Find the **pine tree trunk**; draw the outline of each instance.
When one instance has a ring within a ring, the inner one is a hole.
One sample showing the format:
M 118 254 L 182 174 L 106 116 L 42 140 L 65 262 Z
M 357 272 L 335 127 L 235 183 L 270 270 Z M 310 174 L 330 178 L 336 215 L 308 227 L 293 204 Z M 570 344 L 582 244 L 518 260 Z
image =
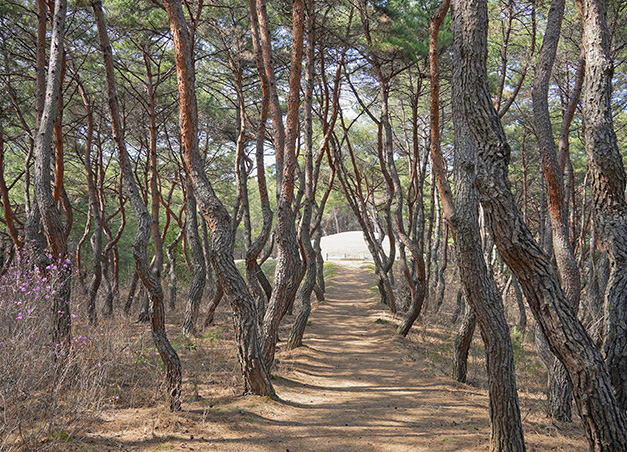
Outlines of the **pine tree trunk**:
M 51 188 L 50 167 L 51 149 L 55 122 L 59 109 L 59 100 L 61 92 L 62 66 L 64 50 L 63 45 L 67 4 L 67 0 L 56 0 L 54 8 L 52 33 L 50 47 L 50 57 L 43 110 L 35 141 L 34 153 L 35 157 L 34 186 L 35 200 L 41 216 L 41 221 L 48 243 L 49 251 L 53 258 L 53 265 L 58 267 L 59 280 L 53 300 L 53 305 L 51 310 L 53 317 L 53 341 L 63 355 L 69 351 L 71 336 L 70 298 L 71 292 L 71 265 L 67 256 L 67 245 L 65 233 L 60 214 Z M 44 247 L 35 252 L 45 254 Z
M 268 17 L 265 0 L 257 0 L 257 9 L 265 72 L 270 88 L 270 113 L 275 131 L 275 153 L 277 165 L 277 214 L 275 230 L 275 244 L 277 251 L 277 263 L 275 273 L 273 290 L 265 314 L 261 330 L 263 357 L 267 368 L 271 369 L 274 359 L 279 326 L 288 308 L 295 298 L 302 277 L 300 253 L 295 225 L 294 200 L 294 183 L 296 167 L 296 140 L 298 133 L 299 97 L 303 50 L 304 20 L 304 5 L 302 0 L 294 0 L 292 7 L 292 47 L 289 84 L 289 91 L 286 123 L 284 127 L 274 79 L 274 67 Z
M 454 380 L 465 383 L 467 378 L 467 364 L 469 351 L 473 338 L 476 325 L 476 316 L 469 305 L 465 301 L 466 297 L 462 297 L 464 308 L 464 312 L 460 326 L 455 340 L 453 362 L 451 378 Z
M 542 167 L 547 189 L 549 214 L 552 236 L 552 248 L 559 272 L 564 294 L 574 311 L 577 312 L 579 303 L 581 287 L 579 270 L 569 238 L 568 215 L 562 172 L 558 160 L 549 110 L 548 99 L 549 84 L 559 41 L 564 10 L 564 0 L 553 0 L 547 16 L 547 24 L 542 45 L 536 66 L 532 93 L 535 128 L 542 160 Z M 571 422 L 571 413 L 572 392 L 564 367 L 552 357 L 548 367 L 549 375 L 548 394 L 550 416 L 560 421 Z
M 193 278 L 189 291 L 182 329 L 182 334 L 187 337 L 196 336 L 196 323 L 206 281 L 206 273 L 204 255 L 198 230 L 198 226 L 196 210 L 196 202 L 192 185 L 189 181 L 186 196 L 186 223 L 187 241 L 189 245 L 192 259 L 193 269 Z
M 582 107 L 584 118 L 584 139 L 589 169 L 592 175 L 592 187 L 596 230 L 598 239 L 610 259 L 610 273 L 605 298 L 604 350 L 614 389 L 619 405 L 623 411 L 627 410 L 627 203 L 625 196 L 627 178 L 613 125 L 612 108 L 612 80 L 614 65 L 611 59 L 610 36 L 607 24 L 607 3 L 603 0 L 585 0 L 584 5 L 583 30 L 582 42 L 586 60 Z
M 292 328 L 288 337 L 286 348 L 290 350 L 302 346 L 303 335 L 311 312 L 311 298 L 316 280 L 316 254 L 311 242 L 311 233 L 313 209 L 315 200 L 314 183 L 313 140 L 313 117 L 312 104 L 314 84 L 315 45 L 314 34 L 314 21 L 315 13 L 313 0 L 305 0 L 305 31 L 307 43 L 306 52 L 305 94 L 304 105 L 304 122 L 305 126 L 304 135 L 305 158 L 304 167 L 304 193 L 303 206 L 299 228 L 299 240 L 300 246 L 304 252 L 304 260 L 306 274 L 305 279 L 298 293 L 300 304 L 299 310 Z
M 447 176 L 446 162 L 440 149 L 439 104 L 438 31 L 449 7 L 449 0 L 444 0 L 432 18 L 430 32 L 431 128 L 431 161 L 441 201 L 441 213 L 451 228 L 455 239 L 457 259 L 462 283 L 473 311 L 476 315 L 486 349 L 486 364 L 488 376 L 491 433 L 490 438 L 490 451 L 524 451 L 525 448 L 516 387 L 513 351 L 501 297 L 484 255 L 479 224 L 475 145 L 459 101 L 452 104 L 453 114 L 455 154 L 455 200 Z M 454 43 L 453 49 L 454 69 L 452 89 L 453 98 L 459 99 L 465 87 L 460 83 L 465 55 L 462 36 L 464 29 L 459 17 L 466 18 L 458 12 L 466 6 L 461 0 L 453 2 L 453 21 Z
M 164 5 L 168 15 L 174 48 L 179 92 L 179 111 L 181 135 L 181 143 L 185 163 L 193 184 L 195 195 L 202 213 L 211 231 L 211 260 L 220 284 L 232 306 L 235 335 L 238 346 L 238 355 L 243 374 L 245 392 L 271 396 L 276 396 L 258 345 L 256 312 L 253 299 L 244 280 L 236 268 L 233 257 L 233 235 L 228 211 L 217 197 L 204 171 L 204 166 L 198 151 L 198 121 L 193 54 L 193 40 L 179 0 L 165 0 Z
M 522 287 L 535 318 L 545 335 L 552 351 L 566 367 L 572 384 L 579 412 L 589 439 L 591 451 L 627 451 L 627 422 L 624 411 L 619 408 L 612 390 L 608 371 L 598 350 L 573 312 L 560 287 L 557 275 L 548 257 L 535 242 L 518 209 L 510 188 L 507 165 L 511 151 L 497 113 L 494 109 L 488 88 L 486 63 L 487 53 L 487 5 L 485 0 L 469 0 L 455 3 L 453 21 L 457 28 L 455 39 L 461 46 L 462 61 L 460 67 L 461 98 L 464 110 L 477 149 L 477 186 L 488 226 L 502 258 L 514 273 Z
M 165 376 L 167 391 L 167 397 L 170 410 L 177 411 L 181 409 L 181 364 L 177 353 L 168 340 L 165 327 L 165 319 L 163 297 L 163 291 L 159 281 L 151 269 L 147 257 L 147 251 L 151 233 L 151 218 L 137 187 L 132 170 L 122 132 L 113 67 L 112 49 L 107 33 L 101 0 L 93 0 L 92 2 L 104 57 L 107 87 L 112 128 L 112 132 L 119 157 L 124 186 L 137 220 L 137 229 L 132 249 L 137 274 L 150 298 L 150 315 L 152 336 L 157 350 L 166 368 Z

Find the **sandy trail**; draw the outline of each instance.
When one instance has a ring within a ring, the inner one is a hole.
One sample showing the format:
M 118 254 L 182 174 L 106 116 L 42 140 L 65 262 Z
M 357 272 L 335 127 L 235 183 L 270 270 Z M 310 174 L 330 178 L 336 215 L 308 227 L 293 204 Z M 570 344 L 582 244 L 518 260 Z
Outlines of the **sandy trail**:
M 96 435 L 101 446 L 105 440 L 112 450 L 235 451 L 300 452 L 309 451 L 332 452 L 487 451 L 489 447 L 488 402 L 485 391 L 454 382 L 436 371 L 421 357 L 394 334 L 393 326 L 381 321 L 384 309 L 370 289 L 374 284 L 372 273 L 360 264 L 340 263 L 333 284 L 327 289 L 327 301 L 316 305 L 304 338 L 305 346 L 291 352 L 281 351 L 276 355 L 279 363 L 274 382 L 280 401 L 257 397 L 230 397 L 222 401 L 209 398 L 184 405 L 182 414 L 164 413 L 162 407 L 125 414 L 120 412 Z M 564 438 L 547 438 L 540 426 L 534 426 L 540 436 L 526 434 L 528 450 L 586 450 L 583 442 L 565 444 Z
M 484 450 L 487 443 L 486 421 L 487 409 L 483 394 L 477 394 L 478 401 L 468 401 L 472 391 L 445 378 L 436 376 L 426 368 L 426 364 L 408 356 L 408 352 L 394 336 L 390 326 L 381 325 L 378 320 L 383 308 L 371 294 L 372 275 L 358 264 L 342 264 L 338 265 L 338 273 L 327 293 L 327 300 L 315 309 L 305 335 L 305 348 L 279 354 L 281 374 L 274 382 L 282 402 L 242 407 L 223 439 L 215 438 L 198 450 L 249 451 L 388 451 L 475 450 Z

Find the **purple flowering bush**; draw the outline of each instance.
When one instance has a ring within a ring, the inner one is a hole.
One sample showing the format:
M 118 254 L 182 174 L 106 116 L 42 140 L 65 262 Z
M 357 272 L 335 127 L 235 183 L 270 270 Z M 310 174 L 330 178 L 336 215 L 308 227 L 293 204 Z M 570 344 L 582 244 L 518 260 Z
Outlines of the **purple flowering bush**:
M 0 279 L 0 452 L 25 450 L 45 450 L 60 439 L 67 438 L 78 424 L 98 411 L 107 400 L 105 387 L 106 379 L 120 350 L 113 339 L 102 332 L 94 329 L 75 327 L 68 353 L 59 359 L 58 353 L 59 347 L 52 343 L 53 316 L 51 310 L 60 266 L 70 264 L 63 262 L 50 265 L 43 269 L 36 268 L 24 270 L 16 266 L 8 270 Z

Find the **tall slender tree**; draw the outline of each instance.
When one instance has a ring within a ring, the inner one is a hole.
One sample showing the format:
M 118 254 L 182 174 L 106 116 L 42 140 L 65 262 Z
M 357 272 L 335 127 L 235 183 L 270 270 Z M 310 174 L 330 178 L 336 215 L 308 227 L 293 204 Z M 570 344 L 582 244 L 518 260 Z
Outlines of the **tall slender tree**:
M 439 102 L 438 30 L 450 6 L 449 0 L 444 0 L 431 20 L 430 54 L 431 72 L 431 158 L 436 176 L 444 217 L 450 225 L 454 236 L 462 284 L 471 308 L 476 315 L 486 349 L 486 361 L 489 384 L 491 437 L 490 435 L 490 451 L 524 451 L 525 447 L 516 386 L 513 350 L 501 298 L 494 279 L 489 272 L 484 258 L 478 220 L 478 197 L 476 187 L 474 143 L 459 104 L 453 106 L 455 134 L 455 174 L 456 180 L 455 201 L 446 176 L 445 160 L 440 149 Z M 455 34 L 454 55 L 454 70 L 456 78 L 460 76 L 462 65 L 461 36 L 456 21 L 453 28 Z M 459 95 L 460 86 L 454 84 L 452 94 Z
M 260 38 L 265 74 L 268 81 L 270 100 L 269 110 L 274 130 L 274 145 L 277 170 L 277 215 L 275 229 L 275 243 L 277 254 L 277 262 L 274 279 L 274 285 L 261 327 L 263 354 L 266 365 L 271 369 L 274 359 L 279 325 L 287 310 L 294 300 L 302 277 L 300 252 L 295 224 L 294 199 L 294 185 L 297 165 L 296 146 L 299 130 L 300 84 L 302 68 L 304 37 L 304 0 L 294 0 L 292 6 L 292 47 L 289 77 L 289 87 L 286 119 L 284 123 L 278 95 L 268 14 L 266 0 L 257 0 L 256 5 L 260 34 Z
M 137 187 L 131 166 L 130 158 L 126 148 L 120 117 L 117 91 L 114 74 L 112 49 L 107 30 L 101 0 L 91 0 L 93 8 L 103 53 L 112 132 L 119 159 L 125 189 L 137 220 L 137 229 L 132 248 L 136 271 L 150 298 L 151 309 L 150 314 L 152 337 L 158 352 L 166 367 L 166 373 L 167 397 L 170 410 L 177 411 L 181 409 L 181 387 L 182 381 L 180 360 L 176 351 L 169 342 L 165 328 L 165 317 L 163 297 L 163 291 L 159 280 L 150 267 L 147 256 L 148 243 L 150 239 L 152 222 L 150 215 Z
M 233 318 L 238 349 L 238 355 L 244 378 L 245 392 L 271 396 L 275 395 L 265 363 L 260 352 L 257 333 L 257 320 L 254 302 L 244 280 L 235 266 L 233 255 L 233 238 L 229 213 L 216 195 L 205 173 L 198 148 L 198 114 L 195 87 L 195 73 L 193 55 L 193 39 L 180 0 L 165 0 L 164 4 L 169 20 L 174 47 L 179 95 L 179 117 L 183 157 L 201 211 L 206 220 L 211 231 L 212 244 L 211 249 L 211 260 L 221 287 L 229 299 L 234 313 Z
M 599 241 L 610 259 L 610 274 L 605 295 L 605 307 L 604 350 L 612 381 L 619 405 L 623 411 L 627 410 L 627 204 L 625 197 L 627 178 L 613 126 L 612 104 L 612 77 L 614 69 L 610 51 L 610 38 L 607 23 L 607 4 L 605 0 L 585 0 L 583 4 L 583 46 L 585 58 L 585 76 L 583 90 L 584 141 L 591 175 L 596 229 Z
M 59 210 L 52 191 L 50 173 L 50 161 L 54 129 L 59 107 L 64 49 L 65 24 L 67 5 L 66 0 L 56 0 L 54 7 L 52 32 L 50 48 L 50 57 L 42 115 L 35 139 L 34 153 L 35 157 L 34 188 L 35 198 L 39 211 L 51 254 L 56 262 L 59 272 L 59 286 L 54 297 L 52 310 L 54 322 L 53 341 L 66 351 L 70 347 L 71 329 L 70 304 L 71 286 L 71 268 L 67 253 L 67 239 Z M 42 248 L 37 253 L 45 253 Z
M 536 135 L 538 139 L 538 146 L 542 159 L 543 174 L 546 182 L 553 246 L 553 250 L 565 295 L 574 311 L 578 309 L 581 287 L 579 270 L 569 236 L 568 206 L 565 201 L 563 175 L 559 162 L 553 134 L 548 101 L 549 84 L 559 41 L 564 11 L 564 0 L 554 0 L 551 4 L 547 17 L 547 24 L 541 48 L 536 65 L 533 87 L 533 109 Z M 561 421 L 570 421 L 572 393 L 563 364 L 551 359 L 549 371 L 549 415 Z

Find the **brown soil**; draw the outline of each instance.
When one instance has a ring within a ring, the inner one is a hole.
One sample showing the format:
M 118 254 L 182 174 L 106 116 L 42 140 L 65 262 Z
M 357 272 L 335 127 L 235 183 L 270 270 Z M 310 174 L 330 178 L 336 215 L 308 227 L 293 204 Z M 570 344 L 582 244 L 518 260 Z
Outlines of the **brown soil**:
M 83 451 L 238 451 L 299 452 L 308 451 L 337 452 L 388 451 L 488 451 L 489 437 L 487 392 L 479 387 L 452 382 L 415 343 L 416 337 L 401 340 L 394 333 L 393 318 L 387 315 L 371 290 L 372 274 L 359 264 L 338 263 L 338 273 L 327 292 L 327 301 L 316 305 L 304 338 L 305 346 L 289 353 L 279 348 L 274 383 L 280 402 L 265 398 L 236 396 L 231 388 L 217 385 L 213 382 L 198 382 L 190 389 L 190 377 L 186 382 L 186 393 L 195 393 L 183 406 L 183 411 L 175 414 L 165 412 L 163 406 L 144 408 L 113 408 L 106 413 L 102 422 L 93 424 L 90 431 L 72 441 L 71 449 Z M 589 450 L 576 421 L 573 425 L 556 425 L 547 420 L 537 408 L 538 395 L 523 393 L 520 398 L 528 451 L 562 450 L 572 452 Z M 285 338 L 288 330 L 283 328 L 281 335 Z

